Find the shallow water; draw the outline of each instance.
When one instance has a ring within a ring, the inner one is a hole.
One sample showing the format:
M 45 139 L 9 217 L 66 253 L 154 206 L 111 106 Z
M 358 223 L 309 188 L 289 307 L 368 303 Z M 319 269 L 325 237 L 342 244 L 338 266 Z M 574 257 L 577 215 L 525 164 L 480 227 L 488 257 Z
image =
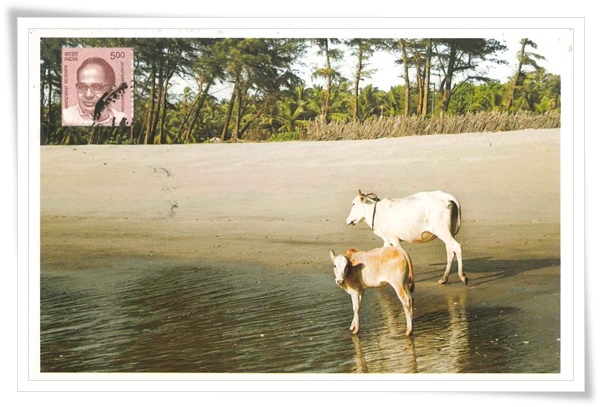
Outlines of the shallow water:
M 468 288 L 456 283 L 449 288 L 416 282 L 414 336 L 404 337 L 405 319 L 401 305 L 390 287 L 366 291 L 361 312 L 361 332 L 353 336 L 348 329 L 352 318 L 351 298 L 334 284 L 333 273 L 313 271 L 291 273 L 257 266 L 230 266 L 207 267 L 197 264 L 178 265 L 131 260 L 109 268 L 69 272 L 41 270 L 41 372 L 103 372 L 322 373 L 532 373 L 560 371 L 558 327 L 535 327 L 536 316 L 517 305 L 488 304 Z

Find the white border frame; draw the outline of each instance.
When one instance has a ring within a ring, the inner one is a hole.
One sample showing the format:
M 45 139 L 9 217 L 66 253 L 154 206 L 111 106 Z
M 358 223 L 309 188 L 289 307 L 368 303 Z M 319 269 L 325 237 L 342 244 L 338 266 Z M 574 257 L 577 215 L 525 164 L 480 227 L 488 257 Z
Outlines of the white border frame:
M 585 341 L 583 212 L 583 134 L 583 51 L 584 31 L 583 18 L 537 18 L 533 19 L 473 18 L 428 19 L 416 18 L 323 18 L 309 19 L 299 18 L 105 19 L 101 18 L 71 19 L 24 18 L 18 20 L 18 133 L 19 207 L 29 209 L 20 211 L 18 219 L 21 231 L 27 225 L 26 233 L 20 233 L 18 239 L 19 272 L 18 277 L 18 357 L 20 361 L 17 380 L 19 391 L 273 391 L 335 391 L 339 392 L 404 390 L 419 391 L 508 391 L 532 392 L 583 391 L 585 386 Z M 177 374 L 168 376 L 157 374 L 39 374 L 39 190 L 39 37 L 169 36 L 255 36 L 307 37 L 317 29 L 320 36 L 357 37 L 358 30 L 365 30 L 365 37 L 388 37 L 401 34 L 406 37 L 441 37 L 459 29 L 461 37 L 470 36 L 494 37 L 498 30 L 521 30 L 560 29 L 571 30 L 573 34 L 573 61 L 566 61 L 561 73 L 563 113 L 561 131 L 561 374 L 511 374 L 409 375 L 372 374 L 366 375 L 324 374 Z M 397 30 L 384 27 L 404 27 Z

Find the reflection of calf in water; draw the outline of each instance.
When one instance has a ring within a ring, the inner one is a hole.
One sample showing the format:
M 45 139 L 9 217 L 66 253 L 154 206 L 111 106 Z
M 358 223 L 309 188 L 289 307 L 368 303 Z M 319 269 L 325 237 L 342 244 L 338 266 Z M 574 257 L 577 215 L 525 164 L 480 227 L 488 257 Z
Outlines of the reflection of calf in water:
M 398 312 L 398 305 L 393 294 L 385 290 L 378 290 L 374 309 L 364 309 L 368 312 L 381 311 L 383 318 L 380 324 L 361 337 L 353 334 L 355 372 L 360 373 L 374 372 L 385 373 L 456 373 L 464 371 L 469 355 L 469 324 L 466 316 L 466 294 L 462 292 L 449 296 L 441 302 L 435 301 L 433 312 L 426 312 L 426 305 L 422 308 L 426 313 L 418 317 L 419 334 L 415 336 L 403 337 L 404 332 L 400 327 L 401 317 Z
M 460 290 L 455 293 L 449 295 L 442 301 L 429 304 L 429 307 L 424 306 L 423 311 L 419 313 L 419 336 L 415 342 L 415 353 L 419 362 L 417 367 L 419 372 L 434 373 L 457 373 L 464 372 L 464 368 L 471 352 L 469 341 L 469 322 L 466 317 L 467 295 L 465 291 Z
M 413 314 L 412 293 L 414 289 L 414 279 L 411 259 L 405 251 L 395 247 L 384 247 L 366 251 L 351 249 L 346 250 L 344 254 L 336 256 L 334 252 L 330 250 L 330 257 L 334 265 L 335 283 L 351 295 L 354 315 L 350 329 L 355 335 L 360 330 L 359 312 L 363 294 L 366 288 L 377 288 L 390 284 L 394 289 L 403 306 L 406 319 L 406 336 L 411 335 Z
M 355 351 L 356 373 L 382 372 L 413 373 L 417 373 L 417 357 L 415 352 L 414 337 L 410 336 L 406 337 L 402 340 L 396 335 L 381 332 L 373 335 L 373 340 L 364 340 L 364 345 L 359 335 L 352 335 Z M 395 323 L 397 323 L 397 313 L 393 318 Z

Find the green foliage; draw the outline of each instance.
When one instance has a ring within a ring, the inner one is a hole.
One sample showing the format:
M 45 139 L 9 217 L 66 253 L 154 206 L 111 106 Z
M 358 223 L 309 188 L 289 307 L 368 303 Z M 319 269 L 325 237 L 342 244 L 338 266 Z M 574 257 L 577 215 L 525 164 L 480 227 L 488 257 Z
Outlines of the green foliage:
M 526 73 L 524 77 L 523 84 L 517 91 L 517 97 L 512 105 L 513 110 L 522 110 L 531 111 L 539 113 L 545 113 L 552 110 L 560 108 L 560 77 L 548 73 L 543 69 L 539 69 L 533 72 Z
M 471 112 L 481 112 L 502 110 L 503 95 L 505 92 L 505 86 L 497 82 L 492 82 L 479 85 L 475 85 L 471 83 L 465 83 L 453 93 L 453 97 L 448 110 L 449 114 L 459 115 Z
M 282 141 L 303 139 L 374 138 L 394 134 L 428 134 L 461 130 L 491 131 L 528 125 L 536 114 L 547 118 L 531 125 L 559 126 L 560 106 L 560 77 L 547 72 L 536 63 L 544 57 L 530 52 L 520 52 L 523 67 L 508 83 L 490 81 L 478 63 L 496 61 L 495 55 L 504 46 L 491 39 L 347 39 L 206 38 L 43 38 L 40 45 L 40 144 L 85 144 L 89 143 L 142 144 L 199 143 L 216 137 L 225 140 Z M 134 47 L 134 119 L 131 127 L 119 128 L 61 127 L 61 50 L 62 46 L 77 47 Z M 368 63 L 375 51 L 399 54 L 398 85 L 382 91 L 368 82 L 376 67 Z M 315 46 L 322 58 L 312 73 L 324 82 L 309 88 L 299 77 L 297 67 L 309 46 Z M 356 70 L 346 79 L 337 68 L 342 58 L 354 62 Z M 488 122 L 477 125 L 469 122 L 474 118 Z M 533 43 L 526 41 L 525 46 L 535 48 Z M 443 82 L 434 84 L 433 77 Z M 186 87 L 174 87 L 184 82 Z M 410 75 L 404 76 L 405 66 Z
M 293 141 L 301 140 L 300 139 L 300 133 L 298 132 L 284 132 L 280 133 L 277 133 L 272 135 L 268 140 L 270 142 Z

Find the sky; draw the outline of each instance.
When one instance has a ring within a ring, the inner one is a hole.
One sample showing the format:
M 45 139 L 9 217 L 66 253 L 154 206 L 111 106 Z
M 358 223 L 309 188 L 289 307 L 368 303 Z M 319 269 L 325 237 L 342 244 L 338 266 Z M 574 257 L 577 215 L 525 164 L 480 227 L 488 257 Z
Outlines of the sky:
M 564 71 L 564 62 L 570 59 L 570 50 L 571 44 L 565 36 L 555 35 L 541 35 L 529 38 L 538 45 L 537 51 L 529 47 L 525 50 L 542 55 L 547 59 L 539 61 L 539 64 L 549 72 L 557 75 Z M 375 69 L 371 77 L 364 83 L 370 83 L 382 90 L 387 91 L 390 87 L 403 83 L 401 66 L 394 64 L 395 56 L 384 52 L 378 52 L 369 61 L 369 69 Z M 520 41 L 522 37 L 517 34 L 493 37 L 508 47 L 506 51 L 498 56 L 509 63 L 503 65 L 489 64 L 489 77 L 505 83 L 517 69 L 517 56 L 520 50 Z M 302 72 L 301 76 L 310 87 L 320 82 L 311 78 L 310 72 L 317 64 L 322 65 L 323 57 L 312 52 L 307 59 L 309 65 Z M 339 65 L 339 69 L 345 77 L 352 78 L 355 67 L 355 60 L 349 56 Z
M 480 35 L 479 38 L 493 38 L 507 46 L 507 50 L 497 56 L 509 63 L 501 65 L 491 64 L 487 67 L 489 77 L 504 83 L 516 72 L 517 62 L 517 56 L 520 49 L 520 40 L 524 37 L 531 39 L 539 47 L 535 50 L 529 47 L 525 51 L 536 53 L 546 57 L 538 63 L 549 72 L 563 77 L 570 72 L 568 64 L 572 62 L 572 38 L 568 30 L 535 30 L 530 32 L 521 30 L 510 30 L 506 31 L 495 31 L 489 35 Z M 402 68 L 394 62 L 395 56 L 385 52 L 377 52 L 369 61 L 369 69 L 374 70 L 370 78 L 361 83 L 361 88 L 369 83 L 386 92 L 392 87 L 403 83 L 402 74 Z M 311 73 L 318 66 L 324 65 L 324 57 L 317 54 L 316 48 L 312 48 L 302 60 L 303 64 L 297 64 L 296 68 L 299 75 L 305 82 L 308 87 L 324 83 L 322 79 L 313 79 Z M 355 60 L 348 52 L 343 60 L 338 64 L 337 68 L 345 78 L 352 79 L 355 68 Z M 218 98 L 230 98 L 231 88 L 226 84 L 213 88 L 212 94 Z M 182 86 L 193 86 L 192 82 L 187 81 L 187 85 L 177 84 L 178 89 Z M 437 84 L 440 80 L 435 78 L 431 78 Z

